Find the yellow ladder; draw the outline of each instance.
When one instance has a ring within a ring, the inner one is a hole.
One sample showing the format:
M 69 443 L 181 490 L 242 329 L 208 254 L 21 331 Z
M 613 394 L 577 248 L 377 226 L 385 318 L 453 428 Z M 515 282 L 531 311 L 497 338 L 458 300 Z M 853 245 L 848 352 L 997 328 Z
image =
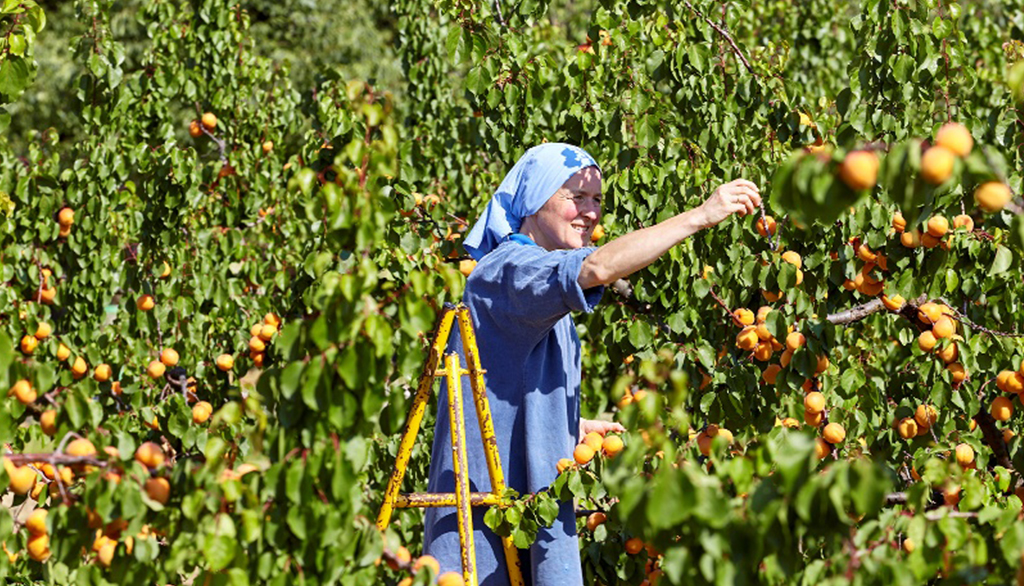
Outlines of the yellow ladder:
M 377 519 L 378 530 L 386 529 L 395 508 L 434 507 L 456 507 L 458 512 L 458 527 L 464 580 L 468 586 L 478 586 L 471 506 L 497 506 L 506 488 L 485 387 L 479 352 L 468 308 L 461 304 L 457 306 L 446 303 L 441 314 L 401 441 L 395 463 Z M 421 423 L 437 377 L 446 377 L 447 385 L 454 473 L 456 480 L 456 493 L 399 493 L 401 485 Z M 461 382 L 461 376 L 469 374 L 491 485 L 491 492 L 470 492 L 464 428 L 465 424 Z M 510 537 L 503 536 L 502 540 L 511 586 L 524 586 L 518 552 Z M 457 316 L 468 369 L 462 367 L 457 353 L 446 354 L 444 368 L 438 368 Z

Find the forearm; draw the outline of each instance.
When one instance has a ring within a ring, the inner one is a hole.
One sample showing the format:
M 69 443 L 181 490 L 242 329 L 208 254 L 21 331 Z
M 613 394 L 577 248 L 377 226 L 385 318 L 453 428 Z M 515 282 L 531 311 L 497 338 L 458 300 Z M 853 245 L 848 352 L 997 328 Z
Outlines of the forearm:
M 631 232 L 600 247 L 585 259 L 578 280 L 580 286 L 584 289 L 599 285 L 606 285 L 635 272 L 649 265 L 671 248 L 707 225 L 702 208 L 696 208 L 675 216 L 656 225 Z

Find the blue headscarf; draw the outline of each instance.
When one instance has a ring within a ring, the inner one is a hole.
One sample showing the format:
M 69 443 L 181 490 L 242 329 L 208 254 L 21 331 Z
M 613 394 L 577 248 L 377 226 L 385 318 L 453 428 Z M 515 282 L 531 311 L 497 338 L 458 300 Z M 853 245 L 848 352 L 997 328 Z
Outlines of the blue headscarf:
M 464 246 L 473 258 L 478 260 L 495 248 L 510 235 L 518 232 L 524 218 L 536 213 L 564 183 L 578 171 L 589 166 L 600 168 L 591 156 L 579 147 L 563 143 L 545 143 L 528 149 L 507 174 L 489 202 L 483 215 L 472 228 L 464 242 Z

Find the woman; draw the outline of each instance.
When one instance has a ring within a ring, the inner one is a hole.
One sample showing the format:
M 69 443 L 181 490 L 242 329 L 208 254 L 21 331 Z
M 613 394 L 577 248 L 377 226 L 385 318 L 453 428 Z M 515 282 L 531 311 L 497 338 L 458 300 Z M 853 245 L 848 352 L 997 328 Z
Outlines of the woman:
M 741 179 L 720 186 L 700 207 L 683 213 L 654 226 L 632 232 L 595 249 L 587 246 L 601 215 L 601 170 L 591 156 L 580 148 L 562 143 L 547 143 L 529 149 L 506 176 L 464 243 L 478 263 L 468 279 L 463 299 L 473 317 L 502 467 L 509 486 L 522 494 L 541 491 L 557 478 L 557 460 L 570 456 L 580 437 L 591 431 L 623 430 L 618 424 L 580 419 L 581 348 L 570 311 L 593 312 L 606 285 L 645 267 L 674 246 L 702 228 L 714 226 L 732 214 L 750 214 L 762 203 L 756 185 Z M 563 503 L 553 526 L 539 530 L 537 541 L 527 550 L 519 550 L 525 583 L 534 586 L 580 586 L 583 582 L 573 503 Z M 427 510 L 425 528 L 425 552 L 439 559 L 443 571 L 461 571 L 456 515 L 452 507 Z M 508 585 L 508 574 L 500 539 L 484 525 L 482 508 L 475 508 L 473 517 L 478 574 L 482 586 Z M 455 491 L 446 390 L 441 391 L 431 462 L 429 491 L 451 493 Z M 491 487 L 467 376 L 463 380 L 470 491 L 489 491 Z M 461 339 L 453 335 L 450 350 L 462 353 Z

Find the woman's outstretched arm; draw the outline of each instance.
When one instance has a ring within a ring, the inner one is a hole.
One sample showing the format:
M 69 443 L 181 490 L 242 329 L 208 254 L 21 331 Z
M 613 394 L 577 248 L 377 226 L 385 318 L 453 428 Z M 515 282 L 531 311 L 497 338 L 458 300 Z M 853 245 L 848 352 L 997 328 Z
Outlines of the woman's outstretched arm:
M 743 178 L 722 185 L 699 207 L 679 214 L 656 225 L 631 232 L 600 247 L 585 259 L 577 281 L 583 289 L 609 284 L 649 265 L 674 246 L 701 229 L 714 226 L 736 212 L 742 216 L 753 213 L 762 203 L 757 186 Z

